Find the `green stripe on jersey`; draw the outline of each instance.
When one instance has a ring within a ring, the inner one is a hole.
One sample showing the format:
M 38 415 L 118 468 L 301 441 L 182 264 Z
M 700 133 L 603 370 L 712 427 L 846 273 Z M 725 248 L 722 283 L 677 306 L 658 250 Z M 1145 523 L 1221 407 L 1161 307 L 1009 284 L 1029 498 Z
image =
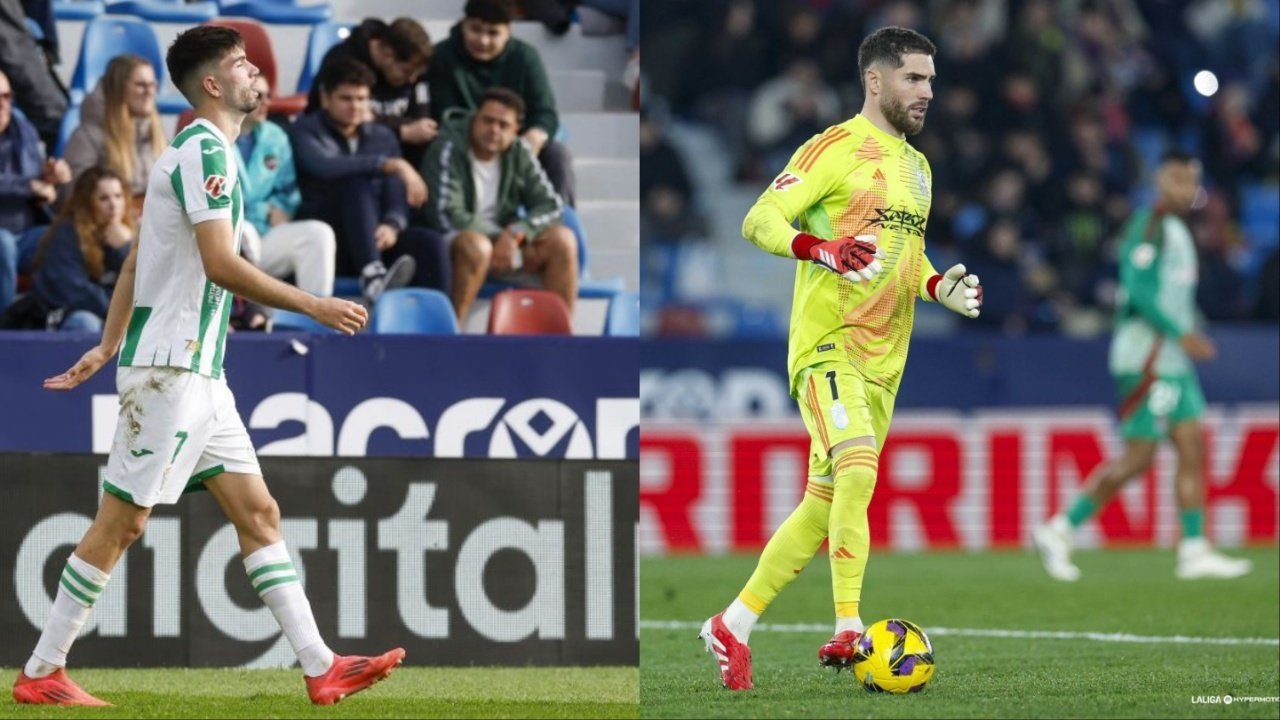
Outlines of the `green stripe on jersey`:
M 175 168 L 170 174 L 171 183 L 180 206 L 184 209 L 186 208 L 185 197 L 182 183 L 180 166 Z
M 219 301 L 225 293 L 221 287 L 206 279 L 203 289 L 200 320 L 198 334 L 196 340 L 197 344 L 191 360 L 190 370 L 197 373 L 201 373 L 201 363 L 206 333 L 214 315 L 219 309 Z
M 188 140 L 199 135 L 206 135 L 216 138 L 212 132 L 207 128 L 200 124 L 193 122 L 175 137 L 171 143 L 171 147 L 180 147 Z
M 200 138 L 200 147 L 202 166 L 202 179 L 208 208 L 230 208 L 232 200 L 232 188 L 228 186 L 228 161 L 226 147 L 214 137 Z
M 228 293 L 224 293 L 223 307 L 218 326 L 218 334 L 216 342 L 211 371 L 213 379 L 221 378 L 225 344 L 228 329 L 229 319 L 233 303 L 233 297 Z
M 147 306 L 134 306 L 126 333 L 124 346 L 120 356 L 119 365 L 124 366 L 131 366 L 139 343 L 142 332 L 152 312 L 152 308 Z

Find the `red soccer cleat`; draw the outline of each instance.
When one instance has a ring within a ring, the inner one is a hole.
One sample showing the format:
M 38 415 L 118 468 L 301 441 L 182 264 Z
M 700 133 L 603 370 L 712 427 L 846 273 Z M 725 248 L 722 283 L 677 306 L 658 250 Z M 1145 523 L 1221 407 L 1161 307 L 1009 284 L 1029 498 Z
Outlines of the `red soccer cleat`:
M 705 642 L 707 651 L 715 655 L 723 687 L 733 690 L 749 690 L 753 688 L 750 648 L 745 644 L 740 642 L 725 625 L 722 612 L 706 621 L 699 636 Z
M 317 705 L 332 705 L 351 695 L 367 688 L 389 676 L 393 669 L 401 664 L 405 656 L 405 651 L 401 648 L 397 648 L 377 657 L 349 656 L 335 656 L 331 668 L 322 676 L 305 678 L 311 701 Z
M 68 677 L 64 668 L 59 668 L 49 675 L 41 678 L 31 678 L 21 671 L 13 687 L 12 696 L 18 703 L 92 707 L 109 707 L 113 705 L 88 694 Z
M 861 633 L 851 630 L 845 630 L 836 634 L 819 649 L 818 654 L 820 665 L 828 667 L 834 667 L 838 671 L 851 667 L 856 644 L 861 637 Z

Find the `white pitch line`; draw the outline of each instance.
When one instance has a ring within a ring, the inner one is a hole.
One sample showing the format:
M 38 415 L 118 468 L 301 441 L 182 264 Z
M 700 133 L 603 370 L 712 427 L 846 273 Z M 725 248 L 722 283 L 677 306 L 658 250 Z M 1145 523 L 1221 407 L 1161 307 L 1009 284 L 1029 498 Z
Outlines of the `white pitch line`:
M 1280 646 L 1280 638 L 1199 637 L 1181 636 L 1143 636 L 1121 633 L 957 628 L 936 627 L 925 629 L 929 636 L 958 636 L 1027 639 L 1088 640 L 1103 642 L 1134 643 L 1157 643 L 1213 645 L 1251 645 Z M 775 624 L 763 623 L 755 626 L 754 631 L 793 633 L 825 633 L 831 630 L 831 624 Z M 639 626 L 646 630 L 699 630 L 702 626 L 702 622 L 642 620 Z

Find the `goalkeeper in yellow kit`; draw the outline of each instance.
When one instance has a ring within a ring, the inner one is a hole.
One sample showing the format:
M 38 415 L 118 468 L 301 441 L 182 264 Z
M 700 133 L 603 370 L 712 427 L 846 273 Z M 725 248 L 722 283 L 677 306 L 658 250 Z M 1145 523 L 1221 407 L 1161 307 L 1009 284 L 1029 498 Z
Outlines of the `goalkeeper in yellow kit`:
M 914 30 L 889 26 L 865 38 L 858 51 L 858 65 L 866 97 L 861 113 L 813 138 L 800 147 L 745 217 L 743 232 L 747 239 L 774 255 L 798 259 L 789 336 L 788 369 L 792 391 L 812 440 L 806 491 L 802 501 L 769 541 L 749 582 L 728 608 L 705 623 L 700 635 L 718 663 L 723 686 L 739 691 L 752 688 L 749 636 L 755 622 L 784 587 L 807 565 L 824 540 L 828 540 L 836 620 L 835 636 L 818 650 L 821 663 L 830 667 L 848 667 L 863 627 L 858 607 L 870 540 L 867 512 L 906 357 L 916 298 L 938 302 L 966 317 L 977 318 L 983 294 L 977 278 L 958 263 L 940 276 L 924 254 L 924 231 L 931 204 L 931 170 L 925 158 L 904 139 L 921 131 L 932 95 L 935 45 Z

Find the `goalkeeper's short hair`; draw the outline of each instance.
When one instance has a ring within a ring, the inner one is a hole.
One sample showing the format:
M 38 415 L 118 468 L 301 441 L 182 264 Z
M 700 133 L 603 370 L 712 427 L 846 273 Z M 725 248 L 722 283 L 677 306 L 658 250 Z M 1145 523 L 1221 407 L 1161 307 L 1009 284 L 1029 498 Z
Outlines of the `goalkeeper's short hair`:
M 912 29 L 890 26 L 878 30 L 864 39 L 859 48 L 858 53 L 859 79 L 865 89 L 865 78 L 867 70 L 874 64 L 883 63 L 895 69 L 904 66 L 903 55 L 914 54 L 936 55 L 936 46 L 924 35 Z

